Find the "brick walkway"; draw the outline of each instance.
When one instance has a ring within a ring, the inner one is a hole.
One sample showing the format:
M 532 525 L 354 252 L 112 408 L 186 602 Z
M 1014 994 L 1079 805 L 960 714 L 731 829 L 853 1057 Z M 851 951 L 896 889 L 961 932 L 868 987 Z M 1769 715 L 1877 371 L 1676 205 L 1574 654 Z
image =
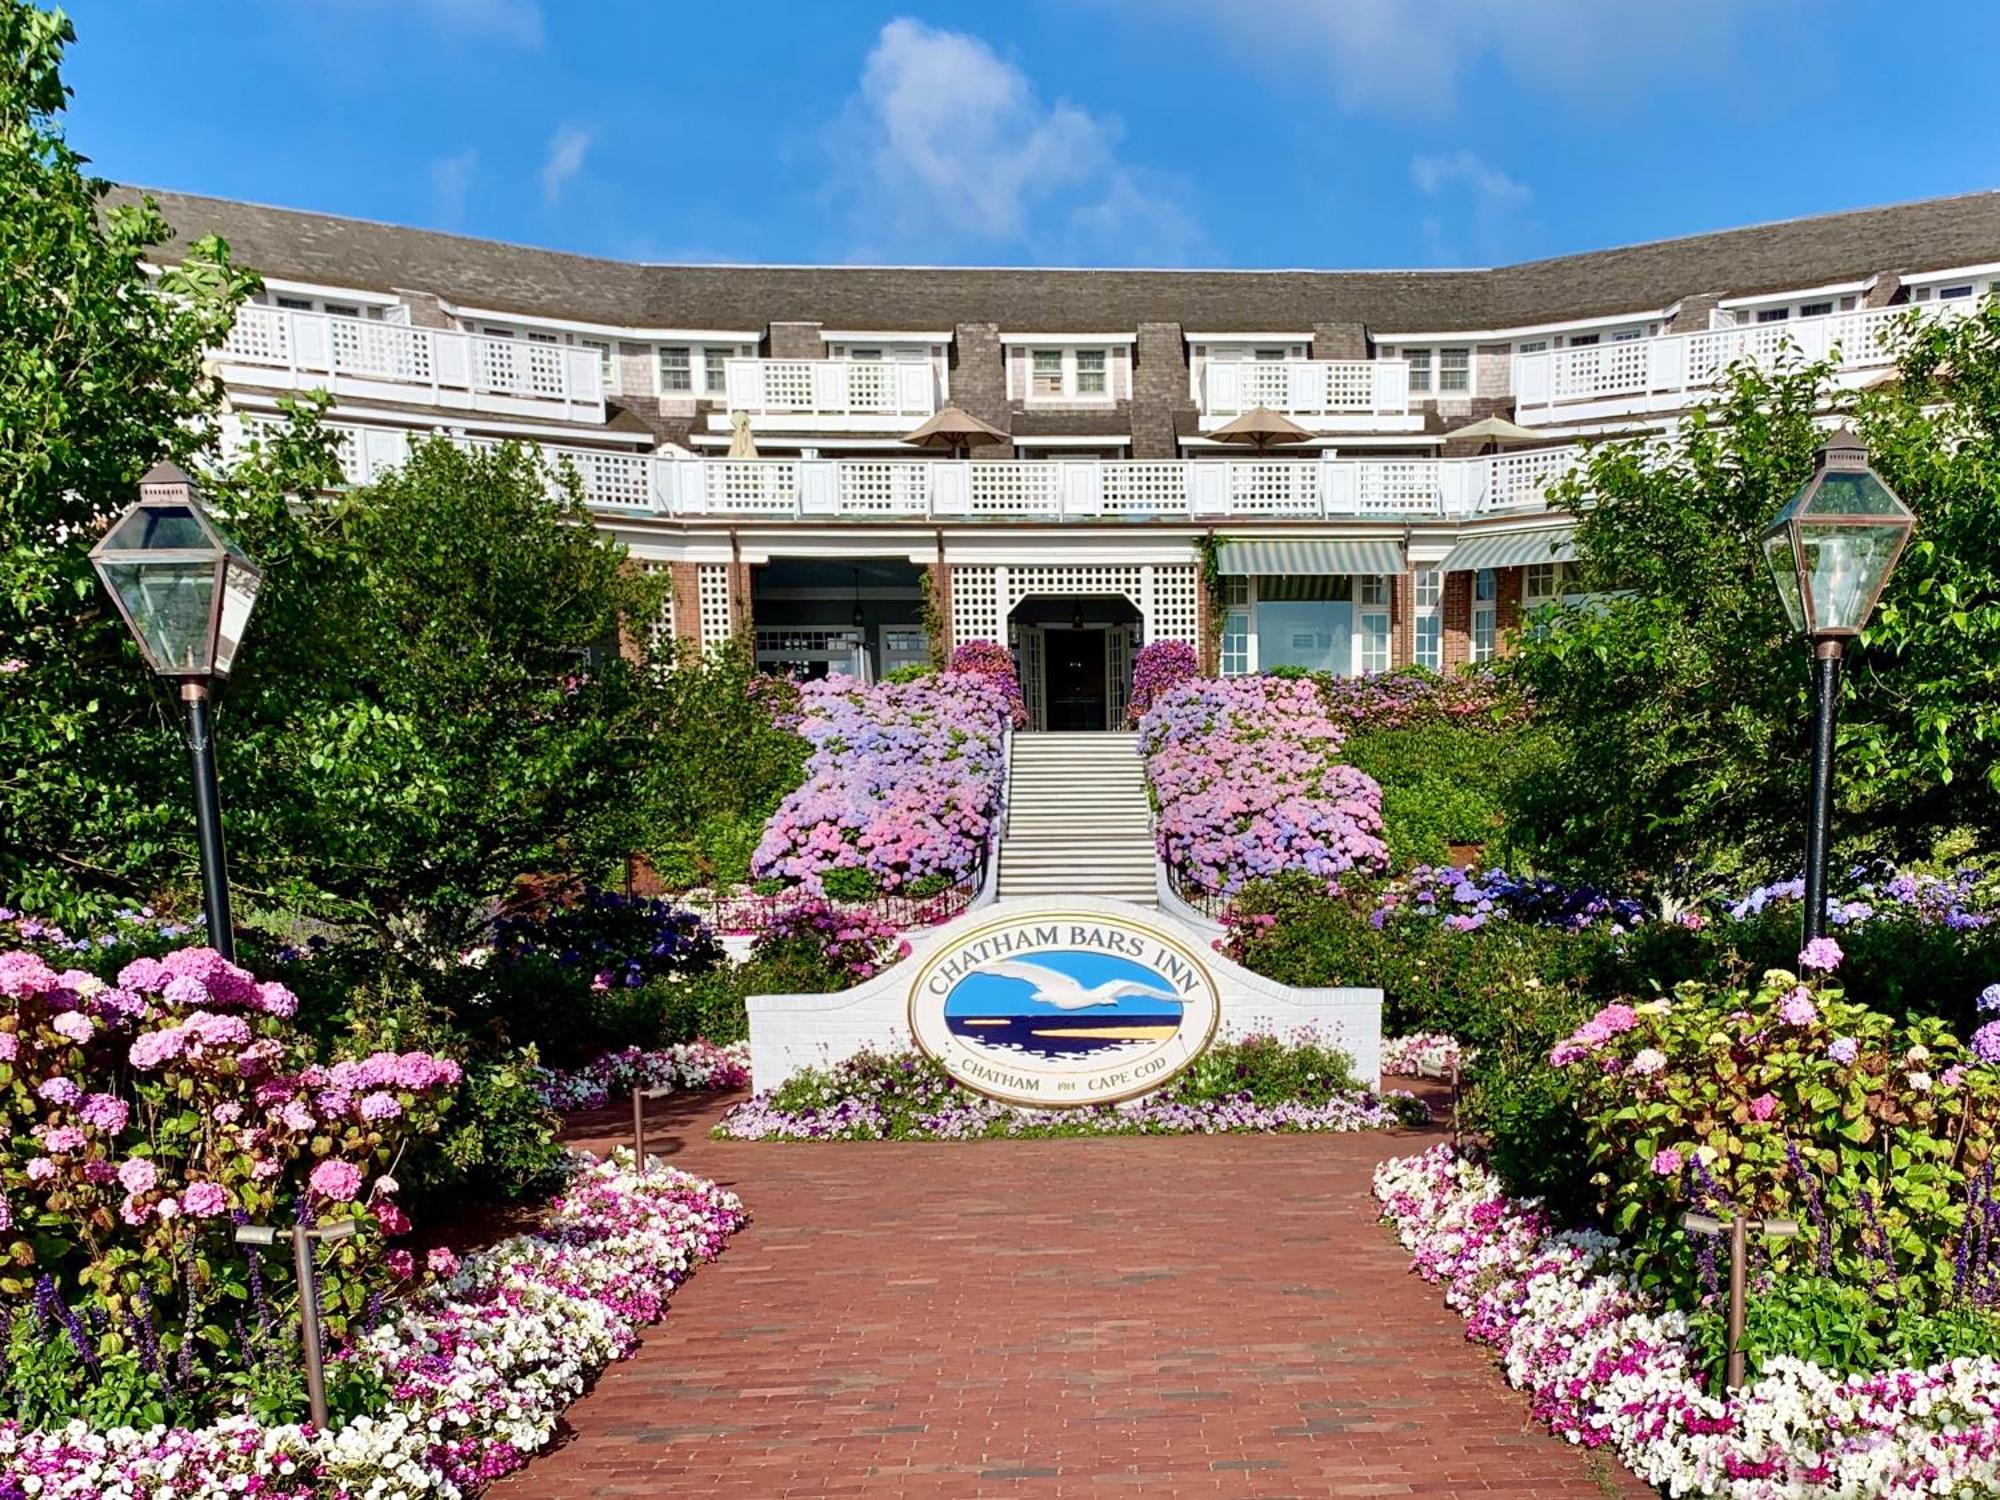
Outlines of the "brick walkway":
M 651 1149 L 742 1194 L 753 1222 L 674 1299 L 668 1320 L 573 1409 L 565 1443 L 493 1492 L 509 1500 L 626 1496 L 782 1497 L 1317 1496 L 1583 1496 L 1652 1494 L 1615 1466 L 1543 1434 L 1433 1290 L 1409 1275 L 1367 1192 L 1373 1164 L 1427 1143 L 1405 1134 L 854 1145 L 734 1144 L 706 1138 L 718 1106 L 690 1099 L 661 1101 L 648 1115 Z M 576 1139 L 602 1145 L 610 1115 L 580 1125 Z

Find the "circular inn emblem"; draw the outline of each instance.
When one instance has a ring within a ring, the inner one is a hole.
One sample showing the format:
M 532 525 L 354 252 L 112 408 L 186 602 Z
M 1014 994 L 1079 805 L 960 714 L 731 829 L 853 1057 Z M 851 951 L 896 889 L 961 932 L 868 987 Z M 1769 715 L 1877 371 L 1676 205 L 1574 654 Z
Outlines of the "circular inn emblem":
M 934 953 L 917 971 L 910 989 L 910 1027 L 919 1047 L 965 1086 L 997 1100 L 1031 1106 L 1061 1108 L 1127 1099 L 1157 1089 L 1190 1064 L 1210 1044 L 1221 1010 L 1215 982 L 1205 965 L 1183 942 L 1134 917 L 1048 910 L 995 920 Z

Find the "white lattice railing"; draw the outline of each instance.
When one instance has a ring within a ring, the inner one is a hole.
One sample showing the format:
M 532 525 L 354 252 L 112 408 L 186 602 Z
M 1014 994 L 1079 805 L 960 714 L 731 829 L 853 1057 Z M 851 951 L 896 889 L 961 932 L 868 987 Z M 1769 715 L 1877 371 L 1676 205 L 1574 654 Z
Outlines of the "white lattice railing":
M 1914 321 L 1939 315 L 1934 304 L 1863 309 L 1820 317 L 1732 327 L 1514 356 L 1513 383 L 1519 421 L 1530 424 L 1673 409 L 1720 385 L 1730 366 L 1743 361 L 1768 369 L 1785 359 L 1833 360 L 1840 376 L 1857 376 L 1892 366 L 1907 327 Z
M 929 361 L 901 360 L 889 361 L 733 359 L 725 362 L 727 410 L 754 415 L 793 415 L 926 418 L 937 410 L 937 380 Z
M 603 421 L 602 370 L 595 350 L 528 340 L 502 339 L 258 305 L 243 307 L 218 353 L 228 378 L 246 384 L 273 384 L 292 389 L 324 388 L 334 395 L 373 396 L 424 404 Z
M 1304 416 L 1403 415 L 1409 411 L 1408 362 L 1397 359 L 1338 361 L 1288 360 L 1207 362 L 1204 371 L 1204 415 L 1228 418 L 1261 407 L 1287 414 Z
M 540 444 L 536 450 L 553 483 L 563 465 L 574 469 L 584 501 L 595 508 L 653 511 L 657 507 L 657 460 L 650 454 Z M 490 450 L 500 445 L 500 439 L 370 427 L 343 423 L 324 424 L 331 438 L 347 484 L 370 484 L 407 461 L 413 444 L 436 436 L 469 450 Z M 224 455 L 239 455 L 247 442 L 272 435 L 284 425 L 280 418 L 246 417 L 225 428 Z
M 1035 520 L 1379 517 L 1440 518 L 1545 507 L 1549 486 L 1572 467 L 1579 450 L 1568 447 L 1459 459 L 1332 458 L 1274 459 L 975 461 L 932 459 L 698 458 L 542 445 L 544 464 L 573 467 L 588 505 L 665 515 L 762 518 L 1010 518 Z M 331 423 L 347 481 L 366 484 L 404 462 L 423 432 Z M 225 454 L 278 423 L 276 418 L 243 417 L 228 428 Z M 453 437 L 459 446 L 494 447 L 498 439 Z

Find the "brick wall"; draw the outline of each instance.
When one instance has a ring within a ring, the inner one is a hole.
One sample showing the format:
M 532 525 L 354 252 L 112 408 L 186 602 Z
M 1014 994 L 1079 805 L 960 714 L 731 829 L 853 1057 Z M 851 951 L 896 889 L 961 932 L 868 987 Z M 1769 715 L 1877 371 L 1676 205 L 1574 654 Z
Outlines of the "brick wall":
M 1131 410 L 1132 457 L 1136 459 L 1168 459 L 1177 456 L 1176 413 L 1193 414 L 1189 395 L 1189 370 L 1182 328 L 1178 323 L 1141 323 L 1137 331 Z
M 731 633 L 738 636 L 747 635 L 754 627 L 752 604 L 752 589 L 750 564 L 734 562 L 728 566 L 728 584 Z
M 1663 326 L 1663 333 L 1676 334 L 1706 332 L 1710 326 L 1710 314 L 1719 305 L 1720 293 L 1698 293 L 1681 297 L 1677 314 Z
M 1414 660 L 1414 580 L 1409 571 L 1391 576 L 1391 668 L 1398 669 L 1410 666 Z
M 1521 622 L 1525 567 L 1517 567 L 1496 569 L 1496 626 L 1497 648 L 1501 654 L 1510 654 L 1513 647 L 1513 637 Z
M 955 326 L 950 375 L 951 404 L 1005 431 L 1011 429 L 1006 383 L 1005 351 L 999 341 L 999 329 L 996 323 L 969 323 Z M 974 450 L 981 457 L 1014 457 L 1013 444 L 996 444 Z
M 434 329 L 455 329 L 456 323 L 444 313 L 440 298 L 431 293 L 398 288 L 394 288 L 395 293 L 407 307 L 410 326 Z
M 1314 324 L 1310 351 L 1312 359 L 1321 361 L 1365 359 L 1369 357 L 1369 340 L 1365 326 L 1358 322 L 1321 322 Z
M 768 340 L 769 357 L 775 359 L 814 360 L 825 358 L 825 343 L 821 336 L 822 324 L 816 321 L 802 322 L 774 322 L 769 325 Z
M 1464 665 L 1470 661 L 1470 622 L 1473 576 L 1468 570 L 1449 571 L 1444 576 L 1440 609 L 1442 629 L 1442 654 L 1444 667 L 1448 669 Z
M 670 595 L 672 627 L 676 638 L 684 647 L 699 652 L 701 648 L 699 593 L 699 567 L 696 563 L 676 561 L 668 564 L 671 586 Z

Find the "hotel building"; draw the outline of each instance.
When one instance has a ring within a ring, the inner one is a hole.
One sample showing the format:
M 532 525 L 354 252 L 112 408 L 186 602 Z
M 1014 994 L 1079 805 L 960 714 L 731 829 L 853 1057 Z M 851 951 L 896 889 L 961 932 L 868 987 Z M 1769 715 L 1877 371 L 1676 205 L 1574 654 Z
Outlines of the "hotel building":
M 1989 193 L 1806 219 L 1485 270 L 1182 271 L 643 265 L 604 260 L 314 214 L 155 191 L 182 240 L 217 232 L 266 283 L 215 357 L 230 398 L 226 442 L 252 437 L 288 392 L 325 390 L 349 479 L 370 480 L 430 433 L 473 445 L 518 438 L 573 466 L 596 519 L 644 565 L 670 572 L 674 632 L 704 647 L 744 630 L 770 668 L 874 675 L 926 657 L 925 585 L 948 640 L 1000 639 L 1014 647 L 1036 728 L 1080 729 L 1120 723 L 1136 647 L 1155 638 L 1201 643 L 1210 606 L 1199 559 L 1212 555 L 1224 580 L 1219 669 L 1240 673 L 1290 663 L 1347 672 L 1478 661 L 1496 653 L 1523 611 L 1562 592 L 1569 525 L 1544 496 L 1590 437 L 1667 430 L 1739 361 L 1829 355 L 1848 387 L 1884 378 L 1905 322 L 1967 305 L 2000 282 L 2000 194 Z M 911 447 L 905 436 L 950 406 L 1005 434 L 961 458 Z M 1306 435 L 1256 452 L 1216 438 L 1218 430 L 1258 407 L 1284 415 Z M 1503 417 L 1536 435 L 1503 446 L 1453 433 L 1485 417 Z

